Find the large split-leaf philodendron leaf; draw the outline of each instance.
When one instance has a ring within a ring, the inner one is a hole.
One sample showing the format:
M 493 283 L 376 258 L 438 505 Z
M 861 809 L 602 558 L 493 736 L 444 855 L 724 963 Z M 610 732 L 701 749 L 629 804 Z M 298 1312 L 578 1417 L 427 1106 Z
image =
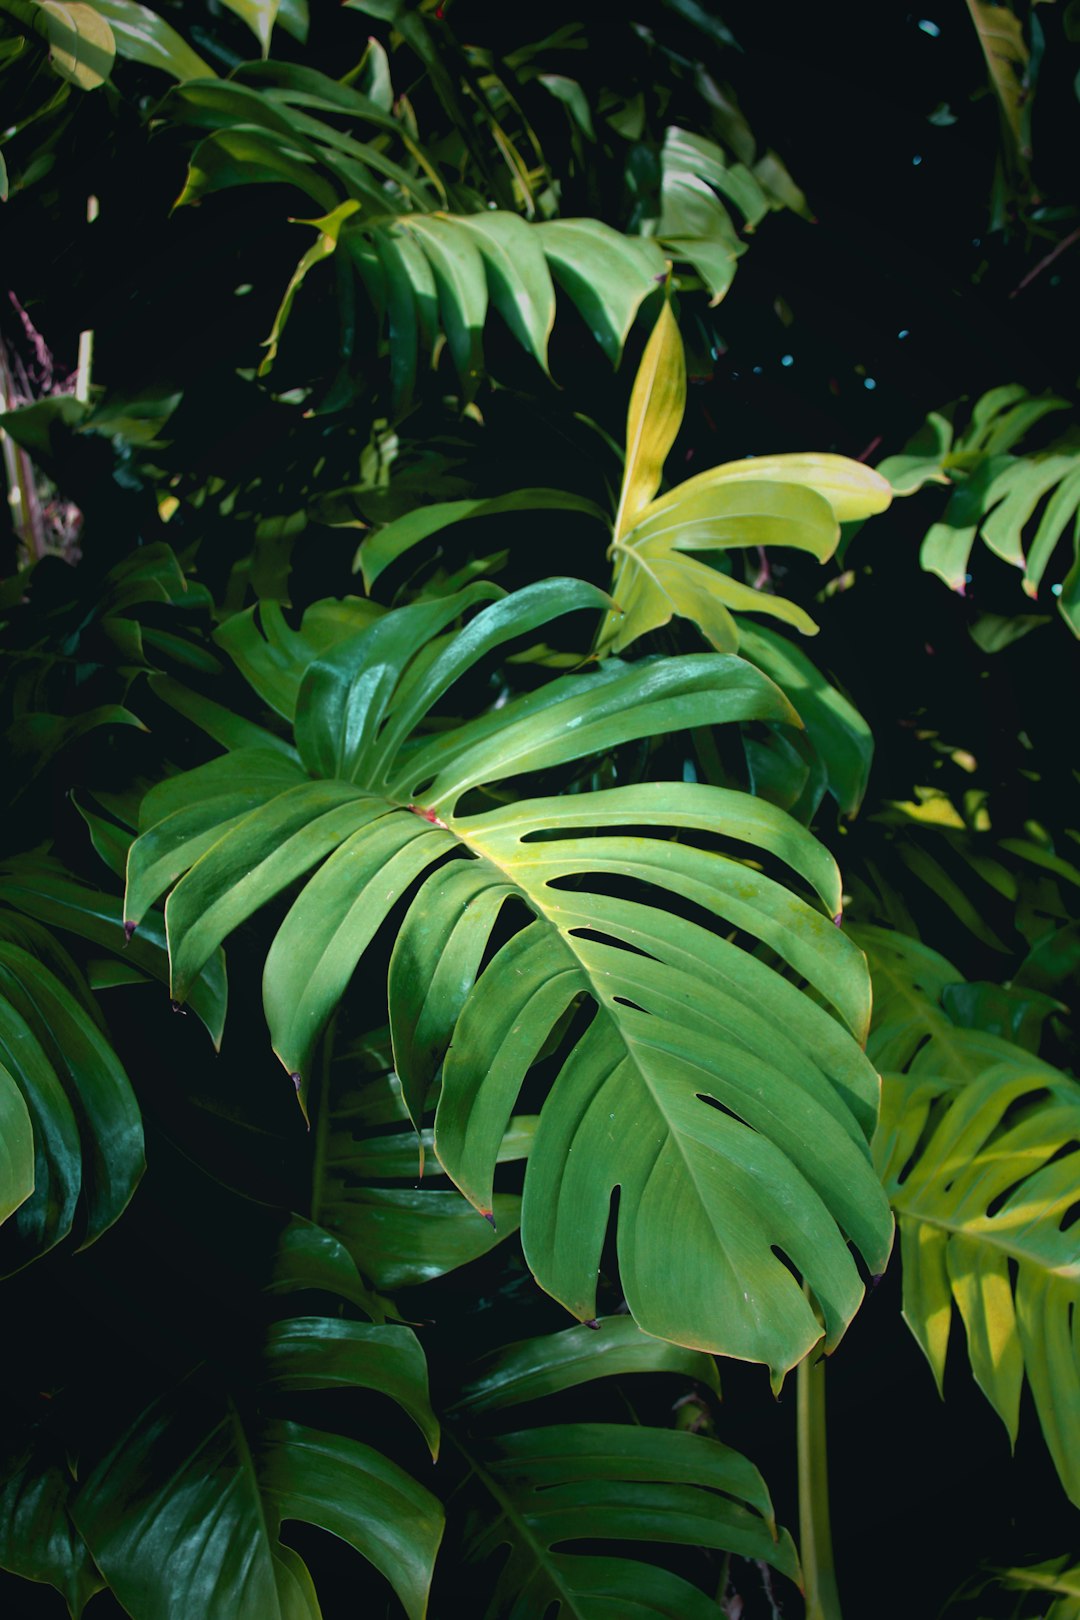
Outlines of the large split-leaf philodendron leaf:
M 719 1394 L 716 1366 L 711 1357 L 650 1338 L 625 1316 L 520 1341 L 488 1355 L 472 1369 L 453 1407 L 452 1441 L 471 1467 L 462 1545 L 451 1549 L 463 1588 L 487 1577 L 491 1596 L 477 1611 L 493 1620 L 512 1614 L 516 1620 L 582 1620 L 609 1613 L 641 1620 L 705 1620 L 718 1611 L 692 1581 L 649 1561 L 649 1543 L 695 1545 L 761 1560 L 797 1580 L 798 1564 L 789 1535 L 777 1526 L 766 1484 L 749 1459 L 707 1437 L 628 1424 L 578 1422 L 490 1436 L 492 1421 L 505 1430 L 505 1410 L 561 1394 L 593 1380 L 655 1372 L 687 1378 Z M 629 1543 L 624 1554 L 614 1545 L 599 1551 L 588 1542 Z
M 278 1538 L 282 1520 L 302 1520 L 344 1539 L 383 1573 L 411 1620 L 423 1620 L 434 1561 L 444 1525 L 441 1505 L 399 1465 L 369 1445 L 267 1412 L 272 1391 L 276 1413 L 282 1391 L 360 1387 L 381 1391 L 409 1413 L 433 1445 L 438 1430 L 428 1402 L 425 1358 L 410 1329 L 303 1317 L 274 1325 L 268 1333 L 260 1393 L 224 1387 L 203 1368 L 152 1404 L 85 1479 L 74 1504 L 74 1519 L 111 1589 L 133 1620 L 315 1620 L 321 1611 L 310 1575 L 301 1558 Z
M 733 613 L 761 613 L 776 617 L 811 635 L 818 628 L 803 609 L 786 599 L 746 584 L 688 554 L 751 547 L 786 546 L 806 551 L 825 562 L 840 539 L 840 524 L 884 511 L 891 501 L 891 485 L 877 472 L 842 455 L 813 453 L 763 456 L 712 467 L 657 497 L 664 463 L 676 439 L 685 409 L 686 373 L 682 339 L 670 305 L 665 303 L 646 347 L 632 392 L 627 421 L 625 469 L 612 538 L 614 606 L 606 616 L 598 639 L 604 650 L 617 652 L 676 616 L 692 620 L 718 651 L 736 651 L 740 638 Z
M 601 667 L 561 677 L 460 724 L 431 726 L 427 719 L 463 675 L 561 613 L 604 611 L 609 599 L 581 581 L 549 580 L 507 597 L 490 584 L 397 610 L 312 663 L 300 686 L 294 723 L 299 762 L 243 748 L 151 791 L 128 863 L 128 923 L 174 882 L 166 909 L 175 998 L 182 1000 L 225 934 L 289 885 L 306 878 L 265 961 L 264 997 L 274 1048 L 304 1094 L 316 1039 L 346 991 L 358 961 L 394 907 L 407 903 L 389 968 L 389 1000 L 396 1066 L 415 1121 L 445 1055 L 434 1145 L 442 1166 L 482 1213 L 492 1215 L 492 1176 L 525 1076 L 556 1029 L 579 1009 L 536 1129 L 525 1180 L 521 1239 L 537 1281 L 583 1320 L 595 1316 L 597 1270 L 615 1188 L 621 1189 L 617 1236 L 623 1289 L 639 1325 L 661 1338 L 766 1362 L 781 1376 L 823 1332 L 788 1263 L 808 1279 L 835 1345 L 863 1292 L 846 1239 L 853 1239 L 874 1272 L 885 1263 L 892 1228 L 866 1149 L 877 1111 L 877 1077 L 860 1050 L 869 1014 L 865 960 L 832 921 L 841 904 L 834 862 L 807 832 L 775 807 L 741 793 L 692 783 L 649 783 L 500 804 L 493 786 L 684 728 L 795 717 L 776 686 L 746 661 L 714 653 Z M 481 602 L 489 603 L 454 634 L 446 630 Z M 763 858 L 788 872 L 785 882 L 759 869 Z M 806 996 L 784 970 L 813 987 Z

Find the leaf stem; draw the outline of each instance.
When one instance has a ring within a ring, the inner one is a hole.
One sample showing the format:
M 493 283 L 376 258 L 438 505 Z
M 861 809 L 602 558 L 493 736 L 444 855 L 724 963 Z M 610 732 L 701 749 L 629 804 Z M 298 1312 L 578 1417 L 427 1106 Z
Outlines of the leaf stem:
M 842 1620 L 832 1551 L 828 1487 L 825 1380 L 825 1358 L 815 1359 L 812 1351 L 797 1367 L 797 1456 L 801 1559 L 805 1578 L 806 1620 Z

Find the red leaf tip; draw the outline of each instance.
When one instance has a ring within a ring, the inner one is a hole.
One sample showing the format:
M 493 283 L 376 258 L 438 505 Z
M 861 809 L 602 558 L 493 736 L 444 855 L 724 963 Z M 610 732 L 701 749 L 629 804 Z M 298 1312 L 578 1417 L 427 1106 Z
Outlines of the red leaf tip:
M 599 1330 L 601 1326 L 599 1319 L 585 1319 L 583 1325 L 592 1330 Z
M 129 945 L 137 929 L 137 922 L 130 920 L 125 920 L 123 925 L 124 941 L 125 947 Z
M 489 1223 L 493 1230 L 496 1230 L 496 1223 L 493 1211 L 490 1209 L 481 1209 L 479 1212 L 485 1220 Z
M 435 811 L 421 805 L 410 803 L 407 808 L 422 819 L 431 824 L 445 829 L 447 824 L 439 818 Z

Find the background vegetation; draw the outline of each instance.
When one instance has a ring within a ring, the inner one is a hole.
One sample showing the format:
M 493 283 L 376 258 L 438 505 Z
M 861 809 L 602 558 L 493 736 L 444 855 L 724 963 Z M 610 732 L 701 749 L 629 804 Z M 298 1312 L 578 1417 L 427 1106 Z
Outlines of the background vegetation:
M 0 1592 L 20 1615 L 237 1616 L 563 1614 L 1027 1617 L 1078 1614 L 1080 1355 L 1075 994 L 1080 948 L 1075 682 L 1080 590 L 1073 322 L 1080 237 L 1075 177 L 1080 29 L 1075 3 L 802 10 L 647 0 L 631 9 L 368 3 L 0 3 L 5 270 L 1 322 L 5 795 L 0 898 L 0 1247 L 6 1315 L 0 1481 Z M 589 1137 L 576 1093 L 610 1057 L 604 1039 L 638 1052 L 681 1153 L 697 1130 L 723 1177 L 673 1175 L 649 1204 L 647 1089 L 619 1069 L 620 1126 Z

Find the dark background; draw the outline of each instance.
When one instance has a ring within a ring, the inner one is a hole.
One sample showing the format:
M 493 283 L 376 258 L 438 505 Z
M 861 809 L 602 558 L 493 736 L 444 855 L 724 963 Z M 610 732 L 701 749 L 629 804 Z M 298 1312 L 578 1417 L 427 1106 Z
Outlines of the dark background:
M 816 448 L 875 459 L 898 450 L 929 409 L 1010 381 L 1075 397 L 1079 242 L 1019 288 L 1072 225 L 1039 238 L 1019 216 L 991 231 L 990 197 L 1000 126 L 967 10 L 959 3 L 788 6 L 731 1 L 721 11 L 741 53 L 686 20 L 692 6 L 645 4 L 629 12 L 689 59 L 715 48 L 714 73 L 733 82 L 759 141 L 778 150 L 807 194 L 815 223 L 782 212 L 763 222 L 725 303 L 711 312 L 699 301 L 701 349 L 685 440 L 701 465 L 763 451 Z M 245 1293 L 236 1257 L 216 1252 L 201 1175 L 175 1145 L 221 1137 L 220 1156 L 254 1176 L 257 1197 L 300 1200 L 304 1149 L 263 1052 L 259 1028 L 230 1027 L 225 1056 L 242 1054 L 216 1122 L 204 1099 L 220 1087 L 210 1050 L 164 1008 L 129 1022 L 124 1053 L 150 1121 L 152 1172 L 125 1222 L 63 1272 L 48 1261 L 6 1290 L 11 1389 L 75 1380 L 80 1391 L 101 1389 L 101 1411 L 115 1413 L 207 1346 L 242 1331 Z M 171 137 L 127 139 L 91 110 L 79 126 L 78 160 L 104 198 L 96 237 L 81 221 L 80 186 L 41 205 L 49 230 L 27 231 L 32 199 L 22 201 L 9 278 L 29 309 L 49 312 L 49 344 L 72 365 L 78 330 L 96 326 L 100 380 L 120 386 L 154 360 L 163 382 L 183 385 L 189 448 L 201 434 L 209 457 L 227 434 L 272 448 L 273 421 L 229 369 L 251 364 L 297 252 L 256 187 L 169 218 L 162 200 L 180 189 L 183 154 Z M 829 1368 L 832 1521 L 842 1598 L 848 1620 L 929 1620 L 980 1562 L 1012 1563 L 1077 1547 L 1075 1516 L 1055 1478 L 1026 1395 L 1017 1457 L 954 1342 L 943 1406 L 917 1347 L 900 1323 L 900 1280 L 895 1264 L 868 1300 Z M 925 765 L 901 722 L 930 724 L 986 761 L 992 790 L 1015 780 L 1021 713 L 1052 795 L 1067 792 L 1068 766 L 1055 742 L 1075 694 L 1075 646 L 1057 621 L 991 660 L 966 635 L 973 613 L 1021 609 L 1016 579 L 983 553 L 965 601 L 917 571 L 917 545 L 940 496 L 906 502 L 852 544 L 856 586 L 817 607 L 831 664 L 873 724 L 880 748 L 871 797 L 907 796 Z M 764 1370 L 726 1363 L 716 1433 L 763 1469 L 782 1522 L 798 1530 L 794 1485 L 794 1382 L 774 1404 Z M 1064 4 L 1037 8 L 1046 43 L 1033 123 L 1033 174 L 1049 206 L 1074 206 L 1080 110 L 1072 90 L 1080 53 L 1064 36 Z M 542 15 L 460 1 L 447 12 L 457 34 L 509 48 L 569 20 L 586 20 L 594 44 L 586 70 L 605 83 L 635 59 L 624 8 L 545 6 Z M 425 1298 L 437 1337 L 483 1340 L 485 1261 Z M 137 496 L 90 463 L 71 472 L 101 535 L 110 521 L 152 524 Z M 327 1619 L 386 1602 L 355 1561 L 314 1536 L 304 1550 L 343 1578 L 339 1598 L 324 1597 Z M 507 478 L 554 483 L 542 420 L 524 449 L 511 411 L 492 415 L 488 443 L 504 433 Z M 563 1316 L 522 1282 L 504 1322 L 506 1339 L 560 1326 Z M 0 1611 L 14 1617 L 61 1616 L 60 1596 L 0 1574 Z M 308 597 L 349 589 L 343 552 L 329 549 L 299 567 Z M 322 19 L 316 0 L 313 60 L 333 73 L 356 18 Z M 628 365 L 593 409 L 618 433 Z M 968 941 L 934 940 L 973 976 L 985 968 Z M 642 1396 L 642 1412 L 664 1422 L 669 1393 Z M 89 1606 L 92 1620 L 120 1613 L 106 1594 Z M 183 1269 L 185 1320 L 175 1315 L 177 1257 Z M 238 305 L 231 289 L 250 279 L 255 292 Z M 434 1620 L 462 1610 L 435 1597 Z M 235 1123 L 250 1105 L 260 1127 Z M 197 1100 L 173 1084 L 185 1073 Z M 242 1232 L 241 1204 L 228 1218 Z

